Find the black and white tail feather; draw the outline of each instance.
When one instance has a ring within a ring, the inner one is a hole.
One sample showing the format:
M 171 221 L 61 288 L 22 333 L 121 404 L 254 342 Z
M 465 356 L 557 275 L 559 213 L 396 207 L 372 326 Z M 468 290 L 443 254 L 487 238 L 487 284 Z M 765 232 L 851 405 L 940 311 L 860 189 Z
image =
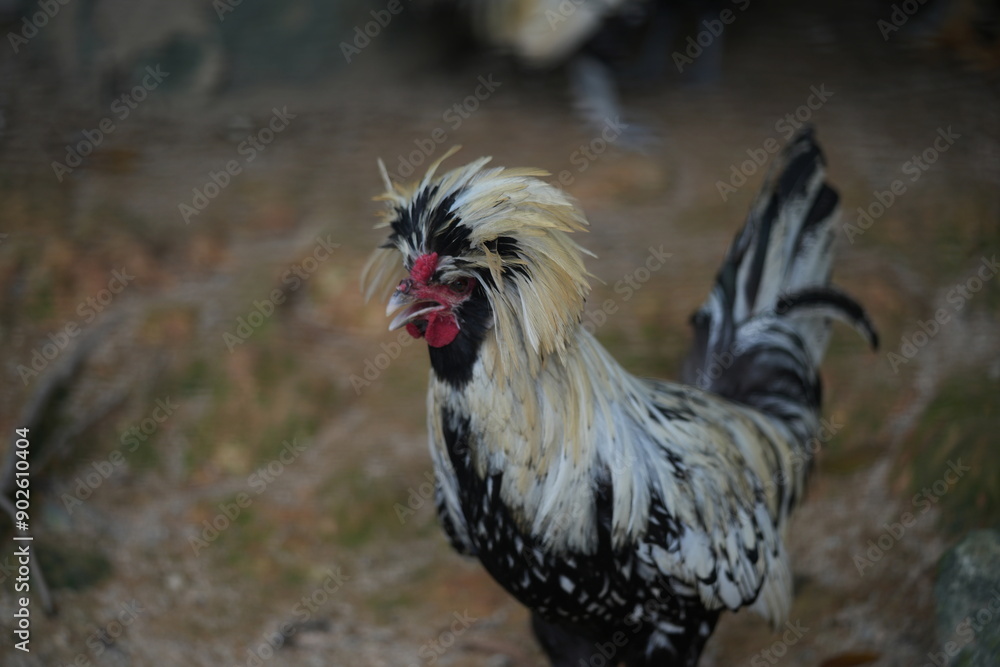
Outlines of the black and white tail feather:
M 708 299 L 692 317 L 696 337 L 684 369 L 683 381 L 756 408 L 784 422 L 802 445 L 811 439 L 822 395 L 818 370 L 828 342 L 831 319 L 839 319 L 853 326 L 876 349 L 878 336 L 864 309 L 852 298 L 830 284 L 839 197 L 825 180 L 825 161 L 811 128 L 802 131 L 774 166 L 743 227 L 731 245 Z

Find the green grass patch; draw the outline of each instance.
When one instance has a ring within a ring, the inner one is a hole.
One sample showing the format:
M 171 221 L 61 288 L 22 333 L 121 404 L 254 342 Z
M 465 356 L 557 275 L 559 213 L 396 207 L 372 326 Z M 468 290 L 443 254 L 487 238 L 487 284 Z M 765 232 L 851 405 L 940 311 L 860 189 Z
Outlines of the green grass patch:
M 936 398 L 927 409 L 911 437 L 912 441 L 899 462 L 898 472 L 911 477 L 910 491 L 940 507 L 942 528 L 959 535 L 970 529 L 995 526 L 1000 515 L 1000 467 L 996 463 L 996 437 L 1000 429 L 1000 380 L 988 377 L 984 371 L 954 378 L 941 387 Z M 954 471 L 961 470 L 961 477 Z
M 58 589 L 81 590 L 94 586 L 111 576 L 113 569 L 111 563 L 100 551 L 78 544 L 72 545 L 45 541 L 36 543 L 35 551 L 39 566 L 44 573 L 48 584 L 54 590 Z
M 355 549 L 382 539 L 399 540 L 401 531 L 416 529 L 420 521 L 420 513 L 433 504 L 433 498 L 425 499 L 425 505 L 417 513 L 406 516 L 401 524 L 396 511 L 396 503 L 406 506 L 407 490 L 398 488 L 387 479 L 373 479 L 364 472 L 345 470 L 333 476 L 324 486 L 328 490 L 328 496 L 323 500 L 326 510 L 336 523 L 335 541 L 344 547 Z

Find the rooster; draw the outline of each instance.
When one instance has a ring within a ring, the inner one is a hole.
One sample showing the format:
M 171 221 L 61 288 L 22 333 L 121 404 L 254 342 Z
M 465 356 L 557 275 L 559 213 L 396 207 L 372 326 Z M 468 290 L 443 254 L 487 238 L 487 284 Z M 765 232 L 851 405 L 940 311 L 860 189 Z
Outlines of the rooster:
M 696 338 L 680 384 L 635 377 L 622 368 L 580 322 L 589 288 L 583 250 L 569 234 L 586 229 L 586 218 L 566 194 L 542 180 L 542 170 L 489 167 L 485 157 L 438 177 L 436 163 L 419 183 L 407 188 L 390 182 L 384 167 L 387 239 L 372 255 L 361 278 L 368 296 L 389 292 L 390 330 L 402 327 L 428 344 L 431 365 L 428 402 L 429 440 L 436 476 L 436 507 L 444 530 L 457 552 L 478 558 L 493 578 L 532 611 L 532 628 L 554 666 L 577 667 L 600 655 L 611 665 L 695 665 L 722 611 L 750 607 L 778 626 L 784 621 L 791 602 L 791 575 L 783 538 L 791 509 L 802 497 L 819 424 L 820 384 L 818 373 L 832 318 L 846 320 L 876 347 L 877 336 L 863 308 L 830 284 L 838 195 L 825 181 L 824 159 L 810 129 L 790 143 L 730 248 L 707 301 L 692 317 Z

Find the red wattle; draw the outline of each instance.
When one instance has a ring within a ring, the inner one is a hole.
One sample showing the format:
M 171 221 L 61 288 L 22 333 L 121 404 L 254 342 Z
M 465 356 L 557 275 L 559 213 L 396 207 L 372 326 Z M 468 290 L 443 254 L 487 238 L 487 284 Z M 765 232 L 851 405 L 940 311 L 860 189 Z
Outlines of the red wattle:
M 405 325 L 406 330 L 414 339 L 425 338 L 429 346 L 436 347 L 442 347 L 451 343 L 457 336 L 460 330 L 454 316 L 450 313 L 440 313 L 434 312 L 427 315 L 426 320 L 426 325 L 422 328 L 414 322 L 410 322 Z
M 445 346 L 451 343 L 457 336 L 459 332 L 459 328 L 455 317 L 450 313 L 431 313 L 427 321 L 427 326 L 425 334 L 427 344 L 436 348 Z
M 405 325 L 406 330 L 413 338 L 417 339 L 422 338 L 424 334 L 414 322 L 410 322 Z

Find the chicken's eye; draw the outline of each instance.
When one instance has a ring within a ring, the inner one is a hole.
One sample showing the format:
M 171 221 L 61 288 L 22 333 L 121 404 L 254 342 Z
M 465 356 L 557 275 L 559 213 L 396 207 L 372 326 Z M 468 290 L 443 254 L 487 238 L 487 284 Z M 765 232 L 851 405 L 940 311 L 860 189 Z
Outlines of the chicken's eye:
M 472 291 L 474 284 L 474 279 L 466 277 L 449 282 L 447 286 L 452 291 L 457 294 L 466 294 Z

